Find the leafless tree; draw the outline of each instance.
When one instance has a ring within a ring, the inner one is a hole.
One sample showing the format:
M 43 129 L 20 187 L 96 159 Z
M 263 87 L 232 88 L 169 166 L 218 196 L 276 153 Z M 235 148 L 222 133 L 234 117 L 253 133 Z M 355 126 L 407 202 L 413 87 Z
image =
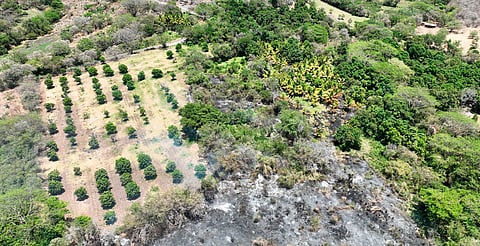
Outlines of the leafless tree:
M 0 91 L 2 91 L 8 88 L 9 89 L 15 88 L 17 86 L 22 82 L 24 77 L 30 74 L 34 69 L 32 66 L 23 64 L 13 64 L 7 69 L 1 72 L 0 73 Z
M 137 47 L 138 43 L 142 38 L 142 35 L 140 31 L 138 23 L 134 23 L 128 27 L 120 29 L 114 34 L 114 43 L 118 45 L 122 46 L 127 49 L 130 53 Z
M 151 1 L 147 0 L 124 0 L 120 3 L 126 8 L 128 12 L 134 16 L 137 16 L 137 14 L 143 13 L 151 9 L 153 5 L 153 4 Z

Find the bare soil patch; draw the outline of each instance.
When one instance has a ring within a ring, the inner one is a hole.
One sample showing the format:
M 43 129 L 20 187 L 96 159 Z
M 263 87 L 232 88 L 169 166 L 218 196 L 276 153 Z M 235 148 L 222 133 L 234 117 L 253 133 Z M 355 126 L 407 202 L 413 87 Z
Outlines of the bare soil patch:
M 447 40 L 457 41 L 459 42 L 464 54 L 466 54 L 471 46 L 473 39 L 469 37 L 471 32 L 473 31 L 480 32 L 480 28 L 465 27 L 453 32 L 449 32 L 447 36 Z M 428 28 L 424 26 L 418 26 L 416 29 L 416 34 L 420 35 L 429 34 L 435 34 L 442 28 Z
M 77 130 L 77 146 L 71 147 L 70 142 L 65 136 L 63 129 L 66 125 L 66 118 L 61 96 L 62 92 L 57 77 L 53 79 L 55 83 L 55 88 L 47 91 L 42 82 L 42 90 L 45 95 L 45 102 L 54 102 L 57 109 L 49 113 L 42 111 L 45 121 L 55 121 L 59 130 L 53 137 L 60 149 L 58 153 L 60 160 L 55 162 L 51 162 L 44 158 L 41 165 L 44 175 L 54 169 L 58 169 L 62 175 L 65 192 L 58 197 L 67 202 L 72 216 L 87 215 L 106 229 L 112 230 L 122 222 L 132 202 L 142 202 L 146 194 L 154 185 L 165 191 L 173 187 L 172 178 L 165 173 L 166 159 L 175 161 L 178 169 L 184 174 L 184 181 L 180 186 L 195 189 L 199 187 L 199 181 L 194 175 L 193 166 L 200 163 L 197 144 L 185 144 L 181 146 L 174 146 L 172 140 L 168 138 L 166 129 L 170 125 L 179 125 L 180 118 L 177 111 L 173 110 L 160 89 L 162 85 L 167 86 L 176 97 L 180 107 L 186 104 L 188 87 L 184 82 L 185 78 L 184 74 L 178 71 L 178 63 L 166 59 L 166 50 L 149 50 L 109 64 L 115 72 L 115 77 L 104 77 L 101 64 L 97 66 L 99 73 L 97 77 L 102 85 L 103 93 L 107 95 L 107 103 L 102 105 L 97 104 L 96 95 L 92 86 L 92 80 L 85 71 L 81 76 L 82 84 L 77 86 L 73 79 L 73 74 L 67 74 L 73 106 L 71 115 Z M 112 226 L 105 226 L 103 216 L 106 211 L 101 208 L 94 178 L 94 172 L 100 168 L 104 168 L 108 171 L 116 204 L 113 209 L 117 216 L 117 223 Z M 115 173 L 114 164 L 116 159 L 122 156 L 132 161 L 132 173 L 133 179 L 140 187 L 142 196 L 134 201 L 128 201 L 124 189 L 120 183 L 119 175 Z M 136 159 L 136 155 L 142 151 L 150 155 L 157 170 L 158 177 L 151 181 L 146 181 Z M 120 63 L 127 65 L 130 73 L 135 81 L 136 88 L 129 92 L 122 82 L 122 75 L 117 71 Z M 79 186 L 85 186 L 90 197 L 84 201 L 77 201 L 73 193 Z M 118 133 L 113 136 L 107 136 L 104 126 L 109 120 L 117 126 Z M 111 87 L 116 84 L 120 89 L 123 95 L 123 101 L 113 101 Z M 89 137 L 95 135 L 99 142 L 100 148 L 96 150 L 90 150 L 88 145 Z M 165 74 L 164 78 L 158 79 L 152 79 L 151 70 L 159 67 Z M 139 106 L 144 107 L 150 123 L 145 125 L 139 113 Z M 138 137 L 132 139 L 128 137 L 127 126 L 135 127 Z M 118 115 L 120 109 L 125 110 L 130 118 L 123 123 Z M 137 74 L 141 71 L 145 71 L 147 79 L 137 83 Z M 175 71 L 177 79 L 172 82 L 166 71 Z M 82 176 L 75 176 L 72 169 L 77 166 L 81 168 Z M 139 95 L 142 103 L 134 103 L 133 94 Z M 110 111 L 110 118 L 104 118 L 104 110 Z

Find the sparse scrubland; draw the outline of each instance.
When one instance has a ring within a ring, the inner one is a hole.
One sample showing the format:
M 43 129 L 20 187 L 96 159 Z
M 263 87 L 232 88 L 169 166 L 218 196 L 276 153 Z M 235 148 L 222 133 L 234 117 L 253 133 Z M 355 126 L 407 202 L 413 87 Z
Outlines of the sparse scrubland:
M 0 104 L 0 166 L 0 245 L 90 245 L 119 243 L 126 240 L 140 245 L 221 244 L 229 243 L 267 245 L 303 242 L 333 244 L 401 244 L 476 245 L 480 239 L 480 172 L 478 167 L 480 144 L 480 55 L 477 49 L 478 33 L 470 33 L 472 44 L 467 52 L 447 38 L 448 32 L 460 28 L 461 24 L 476 25 L 474 3 L 425 0 L 403 1 L 326 0 L 319 5 L 309 1 L 253 1 L 231 0 L 212 3 L 197 3 L 189 8 L 146 0 L 94 1 L 90 3 L 50 1 L 2 2 L 0 26 Z M 416 28 L 426 22 L 444 28 L 435 34 L 415 35 Z M 124 233 L 121 238 L 113 238 L 112 233 Z

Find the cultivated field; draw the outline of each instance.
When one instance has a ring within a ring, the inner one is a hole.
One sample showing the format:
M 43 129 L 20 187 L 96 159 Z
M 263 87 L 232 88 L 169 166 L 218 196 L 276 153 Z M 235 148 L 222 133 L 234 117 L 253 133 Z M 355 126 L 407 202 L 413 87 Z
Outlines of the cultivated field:
M 107 62 L 115 72 L 114 77 L 105 77 L 101 65 L 96 66 L 98 73 L 97 78 L 107 99 L 107 103 L 100 105 L 97 101 L 91 78 L 82 67 L 81 86 L 74 82 L 73 71 L 66 75 L 70 89 L 69 95 L 73 103 L 71 116 L 75 125 L 77 134 L 76 139 L 77 145 L 72 147 L 70 141 L 62 130 L 67 126 L 65 110 L 62 101 L 62 89 L 59 83 L 59 77 L 53 77 L 55 88 L 49 89 L 42 83 L 42 92 L 44 103 L 55 103 L 55 109 L 51 112 L 42 111 L 46 122 L 56 122 L 59 132 L 52 136 L 58 146 L 58 161 L 49 161 L 47 157 L 43 157 L 41 167 L 45 176 L 54 169 L 59 169 L 65 192 L 58 196 L 67 202 L 72 217 L 88 215 L 99 225 L 104 225 L 103 216 L 106 211 L 101 206 L 94 176 L 96 170 L 103 167 L 107 170 L 116 204 L 113 208 L 117 216 L 117 225 L 121 223 L 128 211 L 129 206 L 134 202 L 141 202 L 151 187 L 157 186 L 162 190 L 167 190 L 174 186 L 171 176 L 165 173 L 166 160 L 175 161 L 177 167 L 185 176 L 180 186 L 195 188 L 199 187 L 199 181 L 194 175 L 193 166 L 199 164 L 198 145 L 185 143 L 181 146 L 175 146 L 172 139 L 167 137 L 167 126 L 172 125 L 179 126 L 178 110 L 173 110 L 171 104 L 167 102 L 164 93 L 161 89 L 162 85 L 168 87 L 175 96 L 180 107 L 186 104 L 188 87 L 184 82 L 184 75 L 177 70 L 179 63 L 166 59 L 166 50 L 149 50 L 115 62 Z M 133 181 L 137 183 L 141 191 L 141 197 L 132 201 L 128 200 L 123 186 L 121 186 L 119 175 L 115 171 L 115 160 L 122 156 L 131 161 Z M 151 156 L 158 175 L 156 179 L 147 181 L 139 168 L 136 155 L 142 151 Z M 132 75 L 136 89 L 129 91 L 122 81 L 122 74 L 119 73 L 118 64 L 128 65 L 128 73 Z M 85 186 L 88 192 L 89 198 L 83 201 L 77 201 L 74 191 L 81 186 Z M 116 84 L 122 93 L 123 100 L 114 102 L 111 87 Z M 116 125 L 118 133 L 108 136 L 104 127 L 108 121 Z M 95 136 L 98 140 L 100 148 L 91 150 L 88 143 L 91 136 Z M 152 79 L 152 68 L 160 68 L 164 74 L 164 78 Z M 137 132 L 137 138 L 130 138 L 127 132 L 127 127 L 134 127 Z M 144 123 L 139 111 L 140 106 L 144 108 L 148 119 L 148 124 Z M 119 115 L 120 109 L 128 113 L 128 120 L 123 122 Z M 145 72 L 146 80 L 137 82 L 137 74 L 141 71 Z M 166 71 L 175 71 L 177 79 L 172 81 Z M 77 177 L 73 171 L 73 167 L 80 167 L 82 175 Z M 133 94 L 140 95 L 141 103 L 134 103 Z M 104 113 L 106 109 L 110 114 L 110 118 L 105 118 Z M 114 226 L 106 226 L 107 229 L 114 229 Z

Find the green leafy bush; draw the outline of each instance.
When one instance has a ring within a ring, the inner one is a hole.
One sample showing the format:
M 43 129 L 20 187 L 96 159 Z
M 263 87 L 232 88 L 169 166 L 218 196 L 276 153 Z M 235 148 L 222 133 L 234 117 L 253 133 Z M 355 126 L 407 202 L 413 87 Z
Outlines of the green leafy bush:
M 167 59 L 173 59 L 173 55 L 174 55 L 172 51 L 170 50 L 169 49 L 166 53 L 167 57 Z
M 342 151 L 348 151 L 352 149 L 359 150 L 360 150 L 361 146 L 361 139 L 362 133 L 360 129 L 348 125 L 344 125 L 337 129 L 337 130 L 335 134 L 335 139 L 336 143 Z
M 128 72 L 128 67 L 124 64 L 119 64 L 118 68 L 120 73 L 123 74 L 127 74 Z
M 144 176 L 146 180 L 151 180 L 156 178 L 157 176 L 156 168 L 152 165 L 148 165 L 144 170 Z
M 107 225 L 111 225 L 115 223 L 117 219 L 116 216 L 115 211 L 112 210 L 107 212 L 104 215 L 104 220 L 106 224 Z
M 117 101 L 121 101 L 123 98 L 123 96 L 120 90 L 116 89 L 118 90 L 112 90 L 112 95 L 114 100 Z
M 136 130 L 136 129 L 130 126 L 128 127 L 127 128 L 127 132 L 128 136 L 130 139 L 135 138 L 137 137 Z
M 88 72 L 90 77 L 93 77 L 98 75 L 98 72 L 96 68 L 92 66 L 91 66 L 87 68 L 87 72 Z
M 157 78 L 162 78 L 163 76 L 163 71 L 159 69 L 152 69 L 152 77 L 156 79 Z
M 183 180 L 183 173 L 177 169 L 175 169 L 171 174 L 173 181 L 174 184 L 178 184 L 182 182 Z
M 167 163 L 166 168 L 166 173 L 172 173 L 175 169 L 176 171 L 176 165 L 174 161 L 169 160 Z
M 139 168 L 142 169 L 146 168 L 148 166 L 152 165 L 152 158 L 147 154 L 143 153 L 139 153 L 138 155 L 137 153 L 137 160 L 139 164 Z
M 74 172 L 74 175 L 77 176 L 81 176 L 82 174 L 80 167 L 75 167 L 73 168 Z
M 114 75 L 114 70 L 107 64 L 106 63 L 103 67 L 103 71 L 105 76 L 108 77 L 113 77 Z
M 194 167 L 195 175 L 196 177 L 200 179 L 204 179 L 206 175 L 206 168 L 203 164 L 199 164 Z
M 126 173 L 131 173 L 132 169 L 131 168 L 131 162 L 127 159 L 125 157 L 121 157 L 115 161 L 115 168 L 117 173 L 121 175 L 121 174 Z
M 105 125 L 105 129 L 108 135 L 111 135 L 117 133 L 117 129 L 115 125 L 111 122 L 109 122 Z
M 91 136 L 88 143 L 91 150 L 92 149 L 98 149 L 100 147 L 99 144 L 99 143 L 96 137 L 95 136 Z
M 48 131 L 50 135 L 52 135 L 58 133 L 58 129 L 56 124 L 52 122 L 53 123 L 49 123 L 48 126 Z
M 49 181 L 48 186 L 48 192 L 52 195 L 59 195 L 63 193 L 64 191 L 63 185 L 60 181 L 52 180 L 53 181 Z
M 169 125 L 171 126 L 168 126 L 167 130 L 168 136 L 171 140 L 172 139 L 177 136 L 179 136 L 179 131 L 177 127 L 173 125 Z
M 137 76 L 138 80 L 138 81 L 142 81 L 145 80 L 146 76 L 145 77 L 145 72 L 144 71 L 140 71 Z
M 138 199 L 136 198 L 140 197 L 140 189 L 138 185 L 134 182 L 132 182 L 134 181 L 130 182 L 125 185 L 125 189 L 127 196 L 128 199 L 131 200 Z
M 89 197 L 86 189 L 84 186 L 82 186 L 80 187 L 74 191 L 74 195 L 76 196 L 78 201 L 82 201 L 87 199 Z
M 55 108 L 55 104 L 53 103 L 45 103 L 45 108 L 47 112 L 52 112 Z
M 132 182 L 132 178 L 131 173 L 123 173 L 123 175 L 122 173 L 120 177 L 121 185 L 124 186 L 128 183 L 131 182 Z
M 126 75 L 125 73 L 122 77 L 122 81 L 124 85 L 127 85 L 128 82 L 133 82 L 133 79 L 131 75 L 127 73 Z
M 110 209 L 114 207 L 116 203 L 112 193 L 109 191 L 105 191 L 102 195 L 101 193 L 100 200 L 99 198 L 102 208 L 105 209 Z

